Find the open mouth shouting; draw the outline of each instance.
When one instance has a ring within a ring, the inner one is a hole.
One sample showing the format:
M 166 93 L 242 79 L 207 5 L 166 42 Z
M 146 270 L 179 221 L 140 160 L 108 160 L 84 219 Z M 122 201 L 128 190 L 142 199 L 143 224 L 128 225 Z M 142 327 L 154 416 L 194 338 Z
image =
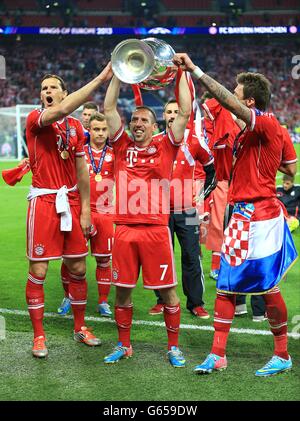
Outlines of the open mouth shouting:
M 50 96 L 46 96 L 46 103 L 49 107 L 50 106 L 53 104 L 53 98 Z

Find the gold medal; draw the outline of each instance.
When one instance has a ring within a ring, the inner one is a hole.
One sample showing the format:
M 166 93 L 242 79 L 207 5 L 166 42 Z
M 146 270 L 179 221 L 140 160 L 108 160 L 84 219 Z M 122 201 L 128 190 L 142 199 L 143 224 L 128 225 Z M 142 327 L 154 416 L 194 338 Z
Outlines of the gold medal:
M 99 174 L 96 174 L 95 179 L 96 182 L 100 182 L 102 179 L 102 178 L 101 174 L 97 173 Z
M 65 160 L 69 158 L 69 152 L 67 150 L 63 150 L 60 155 L 61 155 L 61 158 Z

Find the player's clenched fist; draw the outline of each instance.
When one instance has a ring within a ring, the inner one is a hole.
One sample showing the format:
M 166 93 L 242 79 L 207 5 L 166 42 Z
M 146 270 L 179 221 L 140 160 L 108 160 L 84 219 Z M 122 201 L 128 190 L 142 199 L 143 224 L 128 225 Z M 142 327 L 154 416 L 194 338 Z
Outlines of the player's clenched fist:
M 192 72 L 195 70 L 196 66 L 192 61 L 189 56 L 185 53 L 178 53 L 174 55 L 173 60 L 174 64 L 181 67 L 184 70 L 188 70 L 186 71 Z

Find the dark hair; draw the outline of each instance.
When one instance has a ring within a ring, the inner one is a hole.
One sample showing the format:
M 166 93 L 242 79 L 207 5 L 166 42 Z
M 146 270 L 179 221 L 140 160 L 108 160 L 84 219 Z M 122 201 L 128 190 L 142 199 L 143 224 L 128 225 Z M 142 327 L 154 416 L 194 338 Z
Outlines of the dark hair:
M 106 121 L 106 118 L 104 114 L 97 112 L 93 113 L 89 120 L 89 126 L 93 120 L 96 120 L 100 122 Z
M 236 79 L 237 83 L 243 85 L 243 89 L 244 97 L 243 99 L 254 98 L 255 102 L 255 106 L 260 110 L 265 111 L 269 104 L 271 96 L 271 84 L 267 78 L 263 75 L 259 73 L 244 72 L 239 74 L 238 74 Z
M 169 104 L 171 104 L 176 103 L 177 105 L 177 100 L 174 98 L 172 98 L 168 100 L 164 107 L 164 113 L 166 109 Z
M 94 102 L 85 102 L 87 103 L 83 104 L 83 109 L 94 109 L 92 110 L 98 111 L 98 105 Z
M 147 106 L 143 105 L 141 106 L 137 106 L 135 110 L 134 111 L 134 112 L 139 110 L 143 110 L 144 109 L 149 111 L 152 117 L 153 124 L 157 122 L 157 118 L 155 113 L 154 110 Z
M 42 78 L 41 83 L 45 80 L 50 78 L 54 78 L 58 80 L 60 83 L 61 87 L 63 91 L 66 91 L 67 89 L 66 85 L 64 81 L 60 76 L 53 74 L 47 74 Z
M 292 176 L 286 174 L 283 174 L 283 181 L 292 181 L 290 182 L 294 183 L 295 178 L 296 177 Z

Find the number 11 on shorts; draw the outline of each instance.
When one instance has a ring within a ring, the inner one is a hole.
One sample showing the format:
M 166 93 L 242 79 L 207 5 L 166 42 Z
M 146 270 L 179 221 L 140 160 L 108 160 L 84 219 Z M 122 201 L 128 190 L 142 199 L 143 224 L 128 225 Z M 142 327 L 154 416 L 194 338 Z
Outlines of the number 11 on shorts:
M 168 265 L 166 264 L 161 264 L 163 265 L 160 265 L 161 270 L 162 268 L 162 274 L 160 280 L 163 281 L 168 268 Z

